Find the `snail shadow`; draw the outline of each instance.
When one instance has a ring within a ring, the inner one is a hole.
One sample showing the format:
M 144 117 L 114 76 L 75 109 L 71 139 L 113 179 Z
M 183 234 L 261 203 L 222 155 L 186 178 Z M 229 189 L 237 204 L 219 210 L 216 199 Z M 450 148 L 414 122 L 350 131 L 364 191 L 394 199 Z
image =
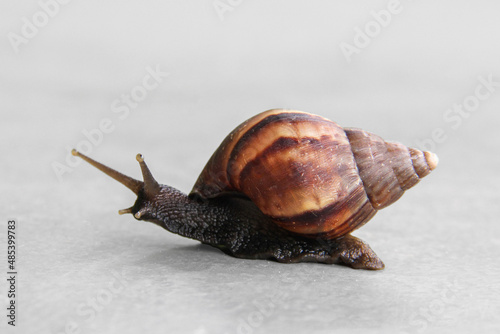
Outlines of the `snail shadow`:
M 145 258 L 137 265 L 147 265 L 167 267 L 177 271 L 186 272 L 207 270 L 214 267 L 227 266 L 233 266 L 238 259 L 229 256 L 220 250 L 205 244 L 197 243 L 199 244 L 171 246 L 166 247 L 158 251 L 151 252 L 150 254 L 145 254 Z

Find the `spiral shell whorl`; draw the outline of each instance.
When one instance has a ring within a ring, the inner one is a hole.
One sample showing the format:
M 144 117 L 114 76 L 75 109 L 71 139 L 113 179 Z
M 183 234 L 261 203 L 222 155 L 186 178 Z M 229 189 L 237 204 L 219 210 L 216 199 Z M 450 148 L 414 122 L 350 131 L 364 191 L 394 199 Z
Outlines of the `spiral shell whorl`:
M 367 194 L 373 207 L 377 210 L 387 207 L 401 197 L 404 192 L 419 182 L 419 180 L 427 175 L 437 166 L 438 160 L 437 156 L 433 153 L 420 151 L 395 142 L 385 142 L 381 137 L 366 131 L 359 129 L 344 129 L 349 139 L 359 172 Z

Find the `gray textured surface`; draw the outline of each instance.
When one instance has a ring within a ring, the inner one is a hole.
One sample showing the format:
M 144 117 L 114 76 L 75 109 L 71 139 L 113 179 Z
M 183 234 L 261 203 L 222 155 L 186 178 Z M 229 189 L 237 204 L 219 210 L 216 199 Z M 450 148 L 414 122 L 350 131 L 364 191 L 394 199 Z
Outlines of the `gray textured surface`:
M 220 21 L 211 2 L 155 2 L 140 6 L 129 1 L 107 3 L 74 1 L 67 5 L 16 55 L 5 37 L 0 43 L 1 161 L 0 224 L 2 273 L 5 267 L 4 236 L 7 216 L 20 222 L 19 285 L 19 326 L 9 333 L 69 333 L 75 323 L 81 333 L 137 333 L 148 327 L 147 333 L 414 333 L 499 332 L 500 318 L 499 136 L 500 86 L 455 128 L 443 118 L 447 109 L 473 95 L 480 76 L 500 81 L 498 5 L 484 0 L 481 6 L 463 1 L 402 1 L 403 11 L 349 64 L 339 50 L 339 42 L 353 42 L 354 28 L 372 20 L 369 13 L 388 7 L 385 1 L 346 3 L 282 1 L 269 4 L 261 1 L 243 2 Z M 434 149 L 441 159 L 437 170 L 355 234 L 368 242 L 387 265 L 383 272 L 358 271 L 339 266 L 311 264 L 284 265 L 272 262 L 234 259 L 218 251 L 115 213 L 135 201 L 132 192 L 83 163 L 58 179 L 51 164 L 65 161 L 68 149 L 86 140 L 81 131 L 95 128 L 103 118 L 110 118 L 114 127 L 89 155 L 136 178 L 140 175 L 134 154 L 142 152 L 157 179 L 188 192 L 206 161 L 226 134 L 252 114 L 274 107 L 295 108 L 323 115 L 345 126 L 357 126 L 412 146 L 429 137 L 435 129 L 442 128 L 447 138 Z M 123 119 L 111 110 L 113 101 L 142 83 L 147 67 L 157 66 L 171 74 Z M 31 17 L 39 8 L 34 1 L 0 9 L 2 36 L 20 31 L 23 16 Z M 5 300 L 5 283 L 2 279 L 0 300 Z M 2 314 L 1 331 L 7 328 Z

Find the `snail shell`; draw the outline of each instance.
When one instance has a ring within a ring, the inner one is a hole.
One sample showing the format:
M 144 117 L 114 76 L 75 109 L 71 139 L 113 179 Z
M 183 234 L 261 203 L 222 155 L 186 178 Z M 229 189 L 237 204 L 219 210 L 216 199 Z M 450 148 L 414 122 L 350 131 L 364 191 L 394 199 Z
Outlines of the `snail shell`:
M 207 199 L 230 194 L 247 197 L 265 214 L 284 229 L 304 236 L 331 239 L 344 235 L 360 227 L 373 217 L 377 211 L 395 202 L 408 189 L 412 187 L 435 168 L 438 161 L 436 155 L 410 148 L 398 143 L 386 142 L 375 134 L 359 129 L 343 128 L 334 122 L 320 116 L 293 110 L 273 109 L 257 115 L 243 123 L 228 135 L 209 160 L 190 193 Z

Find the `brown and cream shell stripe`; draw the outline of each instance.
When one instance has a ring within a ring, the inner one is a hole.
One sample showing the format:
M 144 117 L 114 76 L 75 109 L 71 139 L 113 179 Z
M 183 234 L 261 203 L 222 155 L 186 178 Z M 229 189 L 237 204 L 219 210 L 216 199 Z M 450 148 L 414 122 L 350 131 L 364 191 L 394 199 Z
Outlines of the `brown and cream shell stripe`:
M 263 213 L 271 217 L 279 225 L 287 230 L 311 237 L 334 238 L 350 232 L 366 223 L 377 211 L 391 204 L 437 166 L 437 158 L 433 153 L 416 150 L 398 143 L 386 142 L 377 135 L 358 129 L 344 128 L 322 117 L 294 110 L 273 109 L 255 116 L 242 124 L 227 137 L 208 162 L 193 188 L 192 193 L 211 198 L 234 192 L 240 192 L 252 200 Z

